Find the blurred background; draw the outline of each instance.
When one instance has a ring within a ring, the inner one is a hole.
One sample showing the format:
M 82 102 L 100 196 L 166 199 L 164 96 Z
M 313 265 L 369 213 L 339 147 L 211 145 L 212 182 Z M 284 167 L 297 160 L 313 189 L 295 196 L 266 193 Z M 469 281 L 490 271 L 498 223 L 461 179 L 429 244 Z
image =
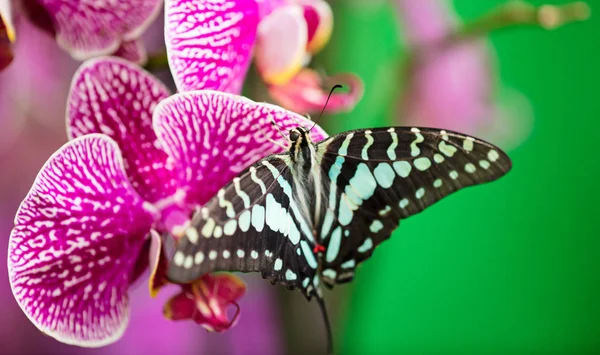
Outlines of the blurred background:
M 507 150 L 514 163 L 513 170 L 498 182 L 461 191 L 406 221 L 358 272 L 352 284 L 339 287 L 327 294 L 338 354 L 600 354 L 600 240 L 597 225 L 600 198 L 598 142 L 600 138 L 600 19 L 594 12 L 600 11 L 597 0 L 589 0 L 592 18 L 551 31 L 533 25 L 494 29 L 488 36 L 480 18 L 505 2 L 498 0 L 397 0 L 331 0 L 336 25 L 329 45 L 313 60 L 312 67 L 329 73 L 352 72 L 363 78 L 366 94 L 353 112 L 323 117 L 322 124 L 331 133 L 363 127 L 417 124 L 461 130 L 485 138 Z M 237 327 L 222 334 L 210 334 L 189 322 L 173 323 L 162 318 L 162 305 L 171 292 L 163 291 L 157 300 L 151 300 L 143 281 L 132 292 L 132 321 L 122 340 L 108 347 L 92 350 L 65 346 L 40 333 L 24 316 L 11 294 L 6 272 L 0 272 L 0 303 L 4 306 L 0 320 L 0 354 L 287 354 L 325 353 L 324 331 L 317 304 L 305 302 L 304 296 L 274 287 L 254 276 L 247 276 L 248 293 L 240 303 L 243 312 Z M 0 239 L 7 245 L 14 214 L 45 160 L 66 141 L 64 113 L 68 87 L 78 64 L 56 46 L 54 40 L 24 21 L 20 22 L 15 62 L 0 75 Z M 144 36 L 151 53 L 162 49 L 162 22 L 160 18 Z M 459 32 L 467 39 L 438 49 L 429 47 L 430 39 Z M 257 100 L 264 96 L 252 71 L 244 93 Z M 530 4 L 559 4 L 563 1 L 535 1 Z M 0 259 L 6 260 L 6 247 L 1 248 Z M 457 26 L 458 19 L 468 25 Z

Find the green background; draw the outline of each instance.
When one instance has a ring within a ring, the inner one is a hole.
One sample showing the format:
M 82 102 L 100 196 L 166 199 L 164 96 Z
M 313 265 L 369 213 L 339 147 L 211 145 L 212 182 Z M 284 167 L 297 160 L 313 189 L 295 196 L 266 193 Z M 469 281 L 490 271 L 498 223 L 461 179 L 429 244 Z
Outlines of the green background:
M 396 353 L 465 354 L 555 353 L 564 354 L 600 352 L 600 242 L 597 224 L 599 220 L 600 108 L 600 17 L 593 14 L 600 8 L 593 0 L 591 20 L 552 31 L 528 27 L 495 32 L 490 39 L 497 52 L 501 82 L 529 97 L 535 120 L 532 133 L 524 143 L 509 151 L 515 167 L 506 177 L 495 183 L 465 190 L 442 201 L 421 214 L 404 221 L 391 239 L 378 249 L 371 260 L 363 264 L 345 297 L 349 297 L 349 308 L 336 323 L 336 346 L 344 354 Z M 390 4 L 382 1 L 337 1 L 333 4 L 336 21 L 332 41 L 317 61 L 327 69 L 355 72 L 366 82 L 365 98 L 351 114 L 331 116 L 324 123 L 332 132 L 361 127 L 397 124 L 392 112 L 398 99 L 396 78 L 400 78 L 396 62 L 405 53 L 399 43 L 397 19 Z M 504 2 L 487 0 L 454 1 L 462 19 L 473 19 Z

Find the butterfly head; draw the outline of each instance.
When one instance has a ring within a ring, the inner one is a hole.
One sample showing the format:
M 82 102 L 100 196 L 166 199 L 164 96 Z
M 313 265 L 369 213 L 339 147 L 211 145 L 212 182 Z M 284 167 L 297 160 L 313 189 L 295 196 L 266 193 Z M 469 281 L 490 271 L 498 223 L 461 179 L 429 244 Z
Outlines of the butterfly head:
M 291 143 L 290 147 L 290 151 L 294 160 L 305 164 L 310 165 L 311 157 L 312 153 L 311 150 L 313 144 L 309 131 L 305 128 L 299 126 L 289 131 L 289 138 Z
M 289 133 L 289 137 L 292 144 L 295 144 L 302 141 L 307 141 L 307 143 L 310 138 L 309 137 L 309 131 L 302 127 L 298 126 L 299 127 L 290 130 Z

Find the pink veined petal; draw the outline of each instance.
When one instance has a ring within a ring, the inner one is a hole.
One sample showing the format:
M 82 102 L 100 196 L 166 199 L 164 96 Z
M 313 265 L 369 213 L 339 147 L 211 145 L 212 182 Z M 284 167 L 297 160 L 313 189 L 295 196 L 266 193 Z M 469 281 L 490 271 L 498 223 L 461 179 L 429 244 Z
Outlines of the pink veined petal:
M 59 45 L 70 53 L 74 58 L 82 60 L 101 55 L 105 55 L 115 52 L 122 42 L 138 38 L 159 13 L 162 4 L 162 0 L 130 0 L 108 1 L 58 0 L 38 0 L 46 9 L 53 20 Z
M 258 22 L 258 6 L 255 1 L 247 0 L 242 1 L 222 0 L 169 0 L 165 6 L 165 38 L 170 67 L 179 92 L 194 90 L 209 89 L 239 94 L 248 69 L 255 40 Z
M 158 103 L 169 95 L 168 91 L 162 83 L 136 65 L 115 57 L 106 57 L 89 60 L 83 64 L 74 76 L 68 101 L 67 116 L 68 131 L 71 138 L 91 133 L 103 133 L 114 139 L 121 149 L 129 178 L 133 186 L 144 199 L 153 203 L 165 198 L 175 195 L 177 185 L 167 159 L 167 155 L 160 149 L 152 125 L 152 113 Z
M 122 334 L 127 324 L 129 312 L 127 290 L 135 263 L 153 220 L 153 216 L 146 204 L 134 190 L 127 179 L 118 147 L 108 136 L 94 134 L 68 142 L 47 161 L 18 210 L 9 243 L 8 269 L 12 291 L 18 303 L 29 319 L 43 332 L 64 343 L 90 347 L 102 346 L 116 341 Z
M 283 149 L 269 140 L 274 140 L 287 145 L 271 121 L 271 117 L 287 138 L 287 131 L 298 126 L 312 127 L 313 122 L 294 113 L 273 105 L 257 103 L 243 97 L 214 91 L 198 91 L 174 95 L 160 103 L 154 114 L 154 127 L 164 149 L 174 161 L 181 185 L 187 188 L 187 202 L 192 206 L 202 205 L 215 195 L 218 190 L 249 165 L 270 154 L 281 152 Z M 319 141 L 327 137 L 326 133 L 317 125 L 310 133 L 314 141 Z
M 352 74 L 342 74 L 327 78 L 326 82 L 331 86 L 325 87 L 322 79 L 315 71 L 308 69 L 303 69 L 300 73 L 293 78 L 290 82 L 285 85 L 280 86 L 274 85 L 269 86 L 269 93 L 278 103 L 287 108 L 296 112 L 307 113 L 319 113 L 325 106 L 325 112 L 334 113 L 348 111 L 352 110 L 362 97 L 364 90 L 363 84 L 359 77 Z M 334 92 L 326 106 L 325 105 L 329 93 L 332 87 L 337 84 L 343 85 L 346 91 L 338 90 Z
M 116 56 L 125 59 L 129 61 L 140 65 L 144 65 L 147 61 L 147 52 L 141 40 L 139 39 L 133 39 L 135 40 L 126 41 L 122 42 L 120 46 L 114 54 Z
M 286 83 L 300 71 L 304 64 L 307 55 L 306 50 L 308 39 L 308 31 L 302 7 L 298 5 L 290 5 L 278 8 L 274 11 L 261 22 L 258 31 L 258 35 L 255 54 L 256 64 L 263 80 L 269 84 L 282 85 Z

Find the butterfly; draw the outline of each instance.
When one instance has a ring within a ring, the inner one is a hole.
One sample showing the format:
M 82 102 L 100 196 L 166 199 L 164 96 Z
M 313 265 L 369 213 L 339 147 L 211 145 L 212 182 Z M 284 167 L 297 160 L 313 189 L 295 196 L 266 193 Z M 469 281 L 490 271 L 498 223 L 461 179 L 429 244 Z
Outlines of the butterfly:
M 511 161 L 503 151 L 490 143 L 456 132 L 430 128 L 393 127 L 357 130 L 335 135 L 316 143 L 312 142 L 307 128 L 298 127 L 289 131 L 289 147 L 287 152 L 268 156 L 244 170 L 193 216 L 191 223 L 177 245 L 167 272 L 168 279 L 176 283 L 188 283 L 207 273 L 218 271 L 259 272 L 272 283 L 301 291 L 308 300 L 315 296 L 321 308 L 328 333 L 329 344 L 328 351 L 332 353 L 331 332 L 323 299 L 323 286 L 329 288 L 352 280 L 358 265 L 370 257 L 376 247 L 389 237 L 402 220 L 420 212 L 449 194 L 466 187 L 496 180 L 511 170 Z

